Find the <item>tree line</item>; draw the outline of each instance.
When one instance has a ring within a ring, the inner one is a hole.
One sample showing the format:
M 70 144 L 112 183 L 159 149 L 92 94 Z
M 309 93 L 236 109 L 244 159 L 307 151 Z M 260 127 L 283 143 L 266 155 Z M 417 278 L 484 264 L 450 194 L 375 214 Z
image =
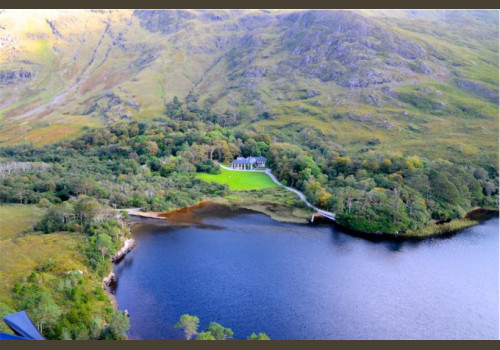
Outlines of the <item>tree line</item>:
M 201 181 L 194 176 L 196 172 L 218 173 L 216 162 L 228 162 L 237 156 L 266 156 L 269 166 L 280 181 L 302 191 L 310 202 L 319 207 L 336 213 L 339 223 L 360 231 L 394 233 L 420 229 L 432 220 L 443 220 L 461 218 L 473 207 L 498 207 L 498 170 L 492 166 L 486 168 L 466 161 L 459 163 L 443 159 L 429 159 L 412 154 L 402 154 L 398 152 L 381 152 L 371 148 L 351 155 L 340 145 L 333 143 L 320 133 L 311 133 L 299 144 L 280 142 L 270 135 L 251 131 L 237 131 L 194 118 L 186 120 L 180 117 L 170 119 L 160 118 L 147 122 L 116 123 L 106 128 L 90 130 L 79 138 L 37 148 L 25 145 L 0 149 L 0 155 L 21 163 L 48 164 L 43 167 L 30 167 L 22 172 L 0 174 L 0 202 L 37 203 L 44 198 L 53 204 L 81 195 L 92 196 L 114 208 L 140 207 L 146 210 L 164 211 L 193 204 L 203 199 L 228 194 L 227 186 Z M 377 146 L 379 140 L 369 140 L 368 146 Z
M 233 338 L 234 333 L 230 328 L 226 328 L 216 322 L 211 322 L 204 331 L 198 332 L 199 325 L 200 321 L 198 317 L 187 314 L 183 314 L 179 319 L 179 320 L 174 327 L 183 329 L 186 340 L 191 340 L 195 336 L 196 336 L 195 340 L 228 340 Z M 266 334 L 262 332 L 258 334 L 254 333 L 247 337 L 247 340 L 271 340 Z

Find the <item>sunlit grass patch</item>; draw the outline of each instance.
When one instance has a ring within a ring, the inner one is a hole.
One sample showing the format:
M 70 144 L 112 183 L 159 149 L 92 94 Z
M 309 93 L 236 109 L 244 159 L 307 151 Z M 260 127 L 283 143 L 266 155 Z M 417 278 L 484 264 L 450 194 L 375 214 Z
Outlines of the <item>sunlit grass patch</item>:
M 231 190 L 237 190 L 241 191 L 246 190 L 261 189 L 279 187 L 270 178 L 269 176 L 264 173 L 226 170 L 227 169 L 221 169 L 221 173 L 217 175 L 203 173 L 199 173 L 195 176 L 208 182 L 214 181 L 223 184 L 227 184 Z

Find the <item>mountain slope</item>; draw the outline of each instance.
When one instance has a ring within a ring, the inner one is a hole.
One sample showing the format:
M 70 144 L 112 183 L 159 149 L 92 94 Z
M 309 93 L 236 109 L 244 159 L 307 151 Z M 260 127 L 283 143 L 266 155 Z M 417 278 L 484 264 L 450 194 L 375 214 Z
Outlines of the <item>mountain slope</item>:
M 167 103 L 175 96 L 193 101 L 218 113 L 220 122 L 242 130 L 264 131 L 279 140 L 303 142 L 313 135 L 329 140 L 333 148 L 343 152 L 365 151 L 374 148 L 381 151 L 415 151 L 430 157 L 461 158 L 498 165 L 498 11 L 111 11 L 23 11 L 0 12 L 0 145 L 27 142 L 42 144 L 77 134 L 83 126 L 101 125 L 122 119 L 162 117 Z

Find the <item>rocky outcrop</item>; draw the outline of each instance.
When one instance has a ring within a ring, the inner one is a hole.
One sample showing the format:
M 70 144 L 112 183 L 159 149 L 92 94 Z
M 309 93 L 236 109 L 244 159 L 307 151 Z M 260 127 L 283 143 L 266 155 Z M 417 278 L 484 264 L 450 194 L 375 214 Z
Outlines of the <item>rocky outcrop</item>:
M 115 283 L 116 283 L 117 279 L 115 274 L 113 273 L 115 272 L 111 272 L 108 276 L 103 279 L 103 283 L 105 286 L 109 286 Z
M 464 80 L 457 80 L 455 85 L 461 89 L 479 96 L 495 104 L 499 104 L 498 91 L 495 91 L 486 87 L 482 84 L 480 82 Z
M 0 71 L 0 85 L 9 85 L 18 83 L 34 78 L 35 76 L 34 72 L 22 70 L 15 71 L 11 70 L 2 70 L 4 71 Z
M 245 16 L 239 19 L 238 22 L 244 29 L 248 31 L 265 28 L 271 26 L 275 21 L 275 17 L 269 14 L 262 13 L 256 14 Z
M 111 257 L 111 261 L 114 262 L 115 262 L 122 258 L 123 257 L 135 247 L 136 243 L 134 239 L 133 238 L 129 238 L 124 240 L 124 244 L 122 248 L 114 255 Z
M 151 32 L 160 32 L 166 34 L 171 34 L 179 31 L 186 26 L 186 20 L 195 18 L 196 16 L 190 12 L 185 10 L 166 11 L 136 10 L 133 15 L 140 19 L 140 25 Z
M 64 38 L 60 32 L 58 30 L 56 26 L 53 21 L 46 19 L 46 22 L 50 27 L 52 31 L 52 34 L 60 38 Z
M 418 74 L 429 74 L 433 72 L 431 65 L 423 61 L 431 58 L 420 44 L 403 37 L 372 21 L 370 19 L 348 11 L 307 11 L 280 16 L 280 24 L 285 30 L 283 37 L 283 48 L 290 52 L 286 59 L 279 64 L 280 75 L 288 75 L 292 71 L 299 71 L 307 78 L 317 78 L 324 82 L 335 81 L 340 85 L 351 89 L 369 87 L 398 81 L 410 78 L 407 72 L 418 70 Z M 419 58 L 418 63 L 412 63 Z

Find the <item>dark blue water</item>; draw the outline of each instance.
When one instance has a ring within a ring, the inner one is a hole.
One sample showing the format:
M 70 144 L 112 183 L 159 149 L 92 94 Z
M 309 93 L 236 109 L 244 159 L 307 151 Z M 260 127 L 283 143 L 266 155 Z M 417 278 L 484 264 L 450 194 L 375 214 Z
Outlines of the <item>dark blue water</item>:
M 265 332 L 273 339 L 499 339 L 499 263 L 498 218 L 494 218 L 447 238 L 435 238 L 417 242 L 403 242 L 371 241 L 343 233 L 329 226 L 298 225 L 277 223 L 264 215 L 250 212 L 229 212 L 213 206 L 205 206 L 180 215 L 179 221 L 168 224 L 140 224 L 133 229 L 137 247 L 114 268 L 118 278 L 116 293 L 120 308 L 130 311 L 131 328 L 128 333 L 130 339 L 181 339 L 184 334 L 173 326 L 182 314 L 198 315 L 201 330 L 214 321 L 234 330 L 235 339 L 244 339 L 253 332 Z

